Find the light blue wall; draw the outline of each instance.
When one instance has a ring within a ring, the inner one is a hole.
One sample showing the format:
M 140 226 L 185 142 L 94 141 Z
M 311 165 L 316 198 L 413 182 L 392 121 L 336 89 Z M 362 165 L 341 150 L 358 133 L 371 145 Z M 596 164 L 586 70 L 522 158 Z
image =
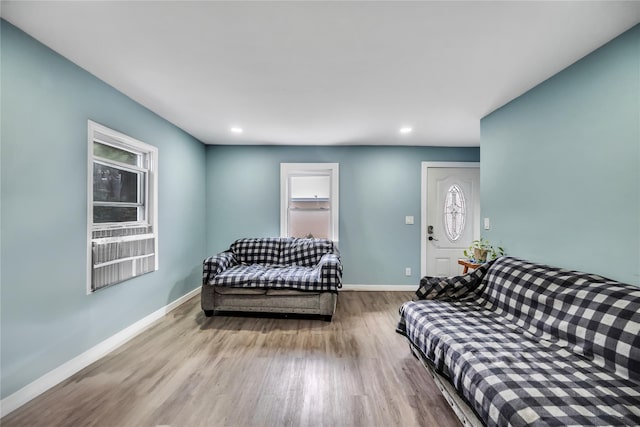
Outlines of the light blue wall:
M 205 158 L 204 145 L 28 36 L 5 21 L 1 21 L 1 227 L 1 381 L 1 394 L 3 398 L 142 318 L 199 286 L 202 260 L 205 250 L 204 198 Z M 87 296 L 86 292 L 87 124 L 88 118 L 159 148 L 159 270 Z
M 340 219 L 339 223 L 340 249 L 344 266 L 344 284 L 383 284 L 400 285 L 417 284 L 420 270 L 420 199 L 421 161 L 479 161 L 479 148 L 405 147 L 384 147 L 358 146 L 318 147 L 208 146 L 207 152 L 207 238 L 209 255 L 227 249 L 236 238 L 255 236 L 278 236 L 280 232 L 280 162 L 337 162 L 340 166 Z M 405 215 L 415 216 L 415 225 L 404 225 Z M 413 277 L 404 277 L 404 267 L 412 267 Z
M 492 229 L 482 234 L 490 240 L 503 245 L 510 255 L 573 269 L 596 273 L 640 286 L 640 26 L 636 26 L 608 44 L 481 120 L 481 194 L 482 216 L 491 218 Z

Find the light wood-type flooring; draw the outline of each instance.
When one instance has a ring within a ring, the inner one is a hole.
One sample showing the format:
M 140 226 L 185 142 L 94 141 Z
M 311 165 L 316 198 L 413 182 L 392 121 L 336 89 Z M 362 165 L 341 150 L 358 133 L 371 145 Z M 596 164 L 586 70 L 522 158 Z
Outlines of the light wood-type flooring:
M 199 296 L 182 305 L 125 345 L 0 420 L 1 427 L 22 426 L 174 426 L 178 427 L 203 426 L 461 426 L 421 363 L 412 356 L 406 339 L 395 332 L 399 306 L 412 297 L 409 292 L 344 292 L 339 294 L 337 311 L 331 323 L 307 318 L 271 318 L 224 316 L 206 318 L 199 308 Z

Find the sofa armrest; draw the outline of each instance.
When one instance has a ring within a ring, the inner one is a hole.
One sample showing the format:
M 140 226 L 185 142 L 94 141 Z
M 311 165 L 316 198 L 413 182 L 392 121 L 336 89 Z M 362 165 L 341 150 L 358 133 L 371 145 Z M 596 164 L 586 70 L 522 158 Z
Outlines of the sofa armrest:
M 230 251 L 226 251 L 210 257 L 203 261 L 203 270 L 202 285 L 209 284 L 212 279 L 226 269 L 239 264 L 234 253 Z
M 484 264 L 473 271 L 465 275 L 450 277 L 423 277 L 420 281 L 420 285 L 416 292 L 414 300 L 418 299 L 435 300 L 456 300 L 473 296 L 479 296 L 484 286 L 481 286 L 483 278 L 493 261 Z
M 318 264 L 318 268 L 320 269 L 321 281 L 323 284 L 327 284 L 332 288 L 338 289 L 342 287 L 342 273 L 343 267 L 339 256 L 334 253 L 326 253 L 321 258 Z

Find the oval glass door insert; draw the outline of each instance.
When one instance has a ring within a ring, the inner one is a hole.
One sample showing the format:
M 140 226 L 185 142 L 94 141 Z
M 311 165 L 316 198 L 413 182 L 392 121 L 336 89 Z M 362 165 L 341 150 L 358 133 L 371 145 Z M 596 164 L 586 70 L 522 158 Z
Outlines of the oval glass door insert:
M 445 232 L 449 240 L 453 242 L 459 239 L 462 235 L 465 227 L 466 211 L 466 207 L 465 198 L 462 189 L 457 184 L 453 184 L 447 192 L 444 203 L 444 220 Z

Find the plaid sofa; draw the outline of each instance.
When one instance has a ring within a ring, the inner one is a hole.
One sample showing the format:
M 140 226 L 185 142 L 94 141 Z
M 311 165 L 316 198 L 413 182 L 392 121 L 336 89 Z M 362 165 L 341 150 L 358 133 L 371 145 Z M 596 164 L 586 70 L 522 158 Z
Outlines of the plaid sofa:
M 414 301 L 402 304 L 397 331 L 408 338 L 413 350 L 438 374 L 447 379 L 484 425 L 492 426 L 569 426 L 640 425 L 640 288 L 588 274 L 560 269 L 503 256 L 465 276 L 449 278 L 423 277 Z
M 252 302 L 252 311 L 271 311 L 296 312 L 327 315 L 327 309 L 308 307 L 304 310 L 296 305 L 296 299 L 290 305 L 269 306 L 273 299 L 261 299 L 257 296 L 304 297 L 319 295 L 321 300 L 333 301 L 332 311 L 335 307 L 335 296 L 342 285 L 342 265 L 338 250 L 332 241 L 323 239 L 277 238 L 244 238 L 234 242 L 228 250 L 203 260 L 203 271 L 202 306 L 207 316 L 212 315 L 214 310 L 224 311 L 216 303 L 216 294 L 219 300 L 235 298 L 243 294 L 246 302 Z M 222 308 L 228 311 L 237 311 L 247 307 L 235 302 Z M 333 299 L 323 294 L 334 294 Z M 310 298 L 305 298 L 307 305 Z M 285 301 L 282 297 L 279 302 Z

